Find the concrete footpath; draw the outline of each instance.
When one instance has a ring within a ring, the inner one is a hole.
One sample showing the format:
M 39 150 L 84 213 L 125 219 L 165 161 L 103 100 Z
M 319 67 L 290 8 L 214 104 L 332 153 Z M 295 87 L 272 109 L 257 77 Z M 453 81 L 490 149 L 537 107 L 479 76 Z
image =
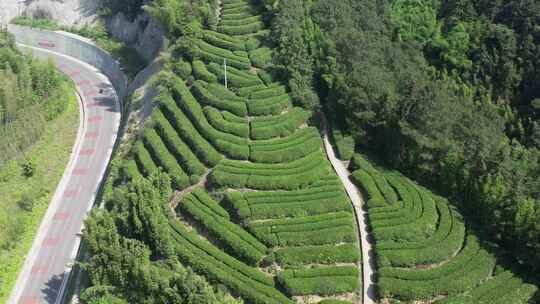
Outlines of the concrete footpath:
M 343 184 L 348 195 L 352 202 L 357 223 L 360 235 L 360 242 L 362 253 L 362 270 L 363 292 L 363 304 L 371 304 L 376 303 L 376 293 L 374 281 L 374 273 L 375 265 L 372 245 L 369 241 L 370 237 L 368 232 L 367 223 L 367 214 L 363 207 L 364 203 L 362 195 L 358 189 L 351 181 L 349 177 L 350 173 L 341 161 L 337 158 L 330 142 L 328 126 L 325 118 L 321 115 L 322 119 L 324 147 L 328 158 Z

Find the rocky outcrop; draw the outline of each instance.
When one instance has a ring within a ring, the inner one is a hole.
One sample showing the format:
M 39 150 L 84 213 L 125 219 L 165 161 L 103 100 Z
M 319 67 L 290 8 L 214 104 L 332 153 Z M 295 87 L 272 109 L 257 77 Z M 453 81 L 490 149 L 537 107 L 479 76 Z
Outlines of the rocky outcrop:
M 114 38 L 123 41 L 128 45 L 134 47 L 141 56 L 149 62 L 156 58 L 163 45 L 164 39 L 164 32 L 161 26 L 145 12 L 144 12 L 136 17 L 132 22 L 121 13 L 117 14 L 107 21 L 107 28 Z
M 91 23 L 98 19 L 97 12 L 98 0 L 0 0 L 0 14 L 1 18 L 0 22 L 7 24 L 13 18 L 19 15 L 25 15 L 40 18 L 50 18 L 56 20 L 59 24 L 66 25 L 71 25 Z
M 97 13 L 99 0 L 0 0 L 0 23 L 7 24 L 10 20 L 19 15 L 24 15 L 36 18 L 47 18 L 56 20 L 61 25 L 76 25 L 91 24 L 100 19 Z M 124 42 L 128 45 L 136 48 L 140 55 L 149 62 L 153 61 L 159 52 L 163 43 L 163 31 L 157 22 L 144 11 L 132 21 L 127 18 L 121 13 L 107 19 L 106 24 L 113 37 Z

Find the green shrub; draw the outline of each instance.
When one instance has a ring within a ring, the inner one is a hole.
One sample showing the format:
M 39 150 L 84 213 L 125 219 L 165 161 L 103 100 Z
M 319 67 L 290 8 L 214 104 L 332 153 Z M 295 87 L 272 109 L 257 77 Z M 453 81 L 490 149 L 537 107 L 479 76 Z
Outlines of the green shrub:
M 178 234 L 175 239 L 182 238 L 187 242 L 189 247 L 194 247 L 198 248 L 207 255 L 224 264 L 228 267 L 235 270 L 230 272 L 237 272 L 255 281 L 267 286 L 274 286 L 274 280 L 269 276 L 223 252 L 223 251 L 213 245 L 206 240 L 202 239 L 198 234 L 193 231 L 188 231 L 182 223 L 175 219 L 170 219 L 169 224 L 171 225 L 173 234 Z
M 158 169 L 142 142 L 138 141 L 134 146 L 133 153 L 140 172 L 147 177 L 155 173 Z
M 258 91 L 268 89 L 268 86 L 265 84 L 261 84 L 256 86 L 241 88 L 239 88 L 235 91 L 237 92 L 239 96 L 245 97 L 249 97 L 250 94 Z
M 321 140 L 319 135 L 315 128 L 310 127 L 298 130 L 291 135 L 285 138 L 279 138 L 268 140 L 262 140 L 252 141 L 250 144 L 251 151 L 250 156 L 251 161 L 265 163 L 277 163 L 294 161 L 314 152 L 321 150 Z
M 270 86 L 275 83 L 275 72 L 268 70 L 258 70 L 257 73 L 259 77 L 265 84 Z
M 222 16 L 222 21 L 233 20 L 242 20 L 246 18 L 249 18 L 253 16 L 253 14 L 249 12 L 238 13 L 234 13 L 228 12 L 230 13 L 224 14 Z
M 173 231 L 172 235 L 177 244 L 176 248 L 176 252 L 183 263 L 190 266 L 197 272 L 206 276 L 209 280 L 223 284 L 246 300 L 256 304 L 263 304 L 267 303 L 274 304 L 293 303 L 274 288 L 272 279 L 257 270 L 246 265 L 227 255 L 210 244 L 202 240 L 198 235 L 189 232 L 177 222 L 171 221 L 171 226 Z
M 207 207 L 194 196 L 189 193 L 178 206 L 184 214 L 188 214 L 209 231 L 212 236 L 225 246 L 225 249 L 236 257 L 252 265 L 257 265 L 266 252 L 266 247 L 247 232 L 239 226 L 234 224 L 219 214 L 214 213 L 211 209 Z
M 173 64 L 173 71 L 179 76 L 185 79 L 189 77 L 192 73 L 192 67 L 190 63 L 185 61 L 185 60 L 180 59 Z
M 307 122 L 311 115 L 311 113 L 303 110 L 302 108 L 294 108 L 284 114 L 278 116 L 260 117 L 256 117 L 251 120 L 251 131 L 250 135 L 252 139 L 268 139 L 276 137 L 285 137 L 293 134 L 296 129 Z
M 241 71 L 233 67 L 227 67 L 227 80 L 228 84 L 232 87 L 239 88 L 259 85 L 263 83 L 256 75 L 248 72 Z M 209 63 L 208 69 L 217 76 L 221 83 L 224 83 L 225 76 L 225 72 L 223 66 L 215 63 Z
M 227 35 L 212 31 L 203 31 L 203 39 L 208 43 L 214 46 L 232 51 L 241 51 L 245 50 L 245 46 L 243 41 Z
M 285 110 L 292 107 L 292 101 L 291 97 L 287 94 L 276 96 L 268 98 L 252 100 L 249 100 L 247 105 L 249 114 L 254 116 L 267 115 L 276 115 L 280 114 Z
M 240 218 L 249 218 L 250 220 L 291 217 L 300 217 L 312 215 L 324 214 L 332 212 L 346 211 L 351 212 L 351 207 L 348 198 L 343 191 L 342 187 L 333 176 L 327 176 L 322 178 L 307 189 L 282 192 L 258 192 L 232 193 L 228 195 L 229 205 L 236 211 Z
M 361 169 L 368 172 L 376 172 L 376 169 L 372 166 L 370 162 L 365 159 L 362 155 L 358 154 L 354 154 L 353 158 L 352 159 L 352 167 L 354 170 Z
M 239 26 L 252 23 L 255 22 L 261 22 L 263 18 L 259 15 L 254 15 L 256 16 L 253 16 L 241 19 L 227 19 L 223 20 L 220 24 L 222 26 Z
M 289 294 L 294 296 L 315 294 L 322 295 L 331 295 L 349 292 L 354 292 L 358 289 L 359 283 L 359 273 L 357 268 L 351 266 L 339 267 L 324 267 L 295 270 L 287 270 L 279 273 L 278 280 Z
M 250 130 L 247 121 L 242 123 L 236 122 L 231 122 L 226 120 L 221 112 L 211 107 L 205 107 L 204 111 L 209 122 L 213 126 L 218 130 L 235 135 L 243 137 L 249 137 Z
M 387 204 L 370 174 L 366 171 L 362 170 L 357 170 L 352 173 L 353 182 L 360 186 L 362 190 L 366 193 L 368 198 L 367 205 L 368 208 L 373 208 L 382 206 L 386 206 Z
M 130 181 L 135 179 L 142 178 L 142 176 L 138 169 L 136 161 L 133 159 L 126 159 L 125 161 L 124 159 L 120 168 L 120 177 L 125 181 Z
M 243 3 L 241 4 L 229 6 L 230 5 L 224 5 L 224 7 L 222 13 L 225 16 L 231 14 L 250 14 L 254 13 L 253 9 L 249 3 Z M 244 18 L 247 19 L 249 18 Z
M 439 216 L 435 202 L 430 194 L 418 189 L 411 188 L 412 194 L 416 196 L 413 200 L 414 208 L 408 212 L 405 208 L 400 217 L 396 217 L 381 219 L 370 218 L 374 237 L 379 241 L 389 240 L 390 241 L 415 241 L 424 240 L 426 237 L 431 236 L 436 228 L 436 224 Z
M 154 123 L 154 127 L 171 153 L 175 156 L 176 160 L 189 175 L 201 175 L 205 174 L 207 169 L 199 160 L 191 150 L 181 139 L 164 115 L 161 109 L 156 109 L 152 115 L 152 120 Z
M 320 245 L 329 244 L 337 244 L 341 242 L 355 242 L 356 236 L 353 224 L 351 213 L 341 212 L 343 213 L 326 214 L 302 217 L 291 219 L 281 219 L 249 224 L 249 229 L 261 240 L 268 245 L 273 247 L 277 246 L 281 247 L 292 246 Z
M 334 128 L 332 131 L 332 137 L 337 153 L 337 155 L 341 160 L 346 161 L 351 159 L 354 153 L 355 143 L 354 139 L 351 135 L 347 135 L 343 134 L 340 130 Z
M 255 66 L 259 68 L 265 68 L 270 65 L 272 64 L 272 60 L 273 56 L 272 50 L 266 47 L 262 47 L 264 48 L 260 48 L 250 51 L 249 53 L 249 57 L 251 61 L 253 66 Z
M 230 219 L 230 216 L 228 212 L 217 202 L 211 197 L 208 194 L 203 188 L 196 188 L 190 193 L 197 198 L 200 203 L 204 204 L 204 206 L 210 209 L 213 213 L 222 217 L 226 219 Z
M 189 178 L 176 161 L 176 160 L 170 153 L 164 144 L 159 136 L 154 129 L 146 128 L 143 133 L 143 141 L 153 159 L 168 173 L 171 178 L 173 186 L 176 188 L 181 189 L 185 188 L 191 184 Z
M 185 115 L 177 106 L 174 100 L 169 96 L 165 96 L 160 99 L 160 107 L 171 124 L 182 138 L 190 147 L 193 152 L 206 164 L 211 167 L 216 165 L 222 158 L 222 155 L 217 152 L 214 147 L 207 142 L 200 134 Z
M 202 57 L 205 61 L 213 62 L 219 64 L 223 64 L 225 59 L 227 59 L 227 65 L 234 67 L 241 69 L 249 69 L 251 65 L 250 59 L 246 56 L 239 56 L 228 50 L 222 48 L 216 47 L 201 40 L 197 41 L 198 51 L 198 55 Z
M 206 82 L 217 82 L 217 76 L 211 73 L 207 70 L 206 66 L 203 62 L 198 60 L 194 60 L 192 63 L 193 67 L 193 73 L 196 78 L 202 80 Z
M 329 265 L 339 263 L 357 263 L 359 259 L 359 250 L 358 245 L 351 243 L 352 244 L 334 245 L 306 246 L 282 248 L 275 251 L 276 261 L 279 265 L 287 267 L 290 266 L 299 266 L 309 264 L 327 264 Z
M 482 250 L 471 260 L 463 267 L 457 269 L 453 272 L 447 274 L 441 277 L 428 280 L 407 280 L 385 277 L 380 277 L 378 285 L 383 297 L 390 297 L 408 301 L 412 300 L 431 299 L 439 295 L 443 295 L 459 293 L 463 292 L 473 287 L 488 277 L 495 266 L 495 260 L 493 256 Z
M 218 26 L 218 31 L 229 35 L 241 35 L 252 34 L 264 29 L 264 23 L 260 21 L 256 22 L 254 22 L 246 24 L 235 26 L 230 26 L 222 25 Z M 229 19 L 224 19 L 227 20 Z
M 534 293 L 538 291 L 538 287 L 531 284 L 525 284 L 510 271 L 506 271 L 496 275 L 482 284 L 469 291 L 469 292 L 456 295 L 452 295 L 441 300 L 434 302 L 438 304 L 472 304 L 513 303 L 525 303 L 533 297 Z
M 207 120 L 200 105 L 193 96 L 183 82 L 179 81 L 176 81 L 173 88 L 173 94 L 176 100 L 177 104 L 187 115 L 200 133 L 202 135 L 208 140 L 221 152 L 233 159 L 249 159 L 249 152 L 248 139 L 239 137 L 228 133 L 225 133 L 215 129 Z
M 250 188 L 262 190 L 267 190 L 286 189 L 291 190 L 305 187 L 312 183 L 319 178 L 329 173 L 330 171 L 326 160 L 321 153 L 314 153 L 304 158 L 284 164 L 266 164 L 250 163 L 231 160 L 222 161 L 215 169 L 210 176 L 211 181 L 215 184 L 222 187 L 243 188 Z
M 214 95 L 214 93 L 219 94 L 220 92 L 215 90 L 212 92 L 208 89 L 209 85 L 205 83 L 197 80 L 191 89 L 194 95 L 201 104 L 212 106 L 220 110 L 229 111 L 239 116 L 247 116 L 247 108 L 245 102 L 238 98 L 234 99 L 230 99 L 223 95 Z
M 245 41 L 245 48 L 247 51 L 251 51 L 256 49 L 260 47 L 262 43 L 261 44 L 261 40 L 256 37 L 252 36 L 249 36 Z M 235 19 L 231 19 L 229 20 L 233 20 Z

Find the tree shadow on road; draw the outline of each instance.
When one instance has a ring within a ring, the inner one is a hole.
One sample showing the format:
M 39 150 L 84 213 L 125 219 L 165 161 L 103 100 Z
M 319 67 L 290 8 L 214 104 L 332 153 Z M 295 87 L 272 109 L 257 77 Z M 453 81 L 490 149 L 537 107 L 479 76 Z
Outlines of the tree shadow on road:
M 54 304 L 56 301 L 59 294 L 58 294 L 62 284 L 65 273 L 60 274 L 62 275 L 54 275 L 49 281 L 45 283 L 46 287 L 42 289 L 42 292 L 44 296 L 46 303 Z

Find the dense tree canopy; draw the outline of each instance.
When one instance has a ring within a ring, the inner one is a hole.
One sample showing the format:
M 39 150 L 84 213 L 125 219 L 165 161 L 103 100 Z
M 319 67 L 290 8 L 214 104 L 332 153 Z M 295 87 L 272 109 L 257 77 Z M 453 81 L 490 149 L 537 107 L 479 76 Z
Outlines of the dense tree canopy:
M 539 60 L 539 9 L 536 1 L 435 1 L 409 0 L 373 1 L 314 1 L 307 15 L 321 30 L 326 42 L 321 44 L 324 56 L 311 60 L 318 65 L 312 69 L 328 115 L 346 123 L 346 129 L 353 133 L 358 144 L 375 152 L 391 165 L 459 200 L 464 208 L 486 225 L 493 236 L 521 261 L 536 268 L 540 267 L 540 226 L 540 193 L 535 186 L 539 178 L 537 109 L 540 104 Z M 278 11 L 284 18 L 287 14 Z
M 180 303 L 203 304 L 212 303 L 234 304 L 238 302 L 221 292 L 216 291 L 200 276 L 194 274 L 192 270 L 183 266 L 174 255 L 173 247 L 166 216 L 171 216 L 167 206 L 172 193 L 170 179 L 166 174 L 159 173 L 148 179 L 139 179 L 117 188 L 106 202 L 106 210 L 95 210 L 85 223 L 85 237 L 90 257 L 84 266 L 88 272 L 93 286 L 85 290 L 82 298 L 87 304 L 102 303 Z
M 59 73 L 51 62 L 42 62 L 20 53 L 15 47 L 14 38 L 6 32 L 0 31 L 0 88 L 0 136 L 3 140 L 0 144 L 0 165 L 17 156 L 24 155 L 25 150 L 41 136 L 44 124 L 58 116 L 64 109 L 68 101 L 63 94 L 67 84 L 67 79 Z

